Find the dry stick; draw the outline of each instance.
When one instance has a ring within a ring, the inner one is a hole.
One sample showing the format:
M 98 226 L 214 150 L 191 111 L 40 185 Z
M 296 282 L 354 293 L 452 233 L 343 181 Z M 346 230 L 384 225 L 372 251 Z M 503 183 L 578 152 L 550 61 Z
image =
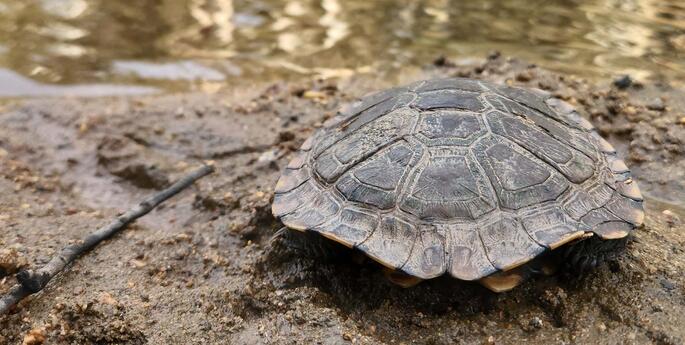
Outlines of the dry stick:
M 0 299 L 0 315 L 6 314 L 12 307 L 28 296 L 42 290 L 52 278 L 64 269 L 67 265 L 86 252 L 90 250 L 104 240 L 119 232 L 136 219 L 148 213 L 158 205 L 186 188 L 199 179 L 213 172 L 215 168 L 211 165 L 204 165 L 178 181 L 168 188 L 148 198 L 133 208 L 116 218 L 112 223 L 97 230 L 89 235 L 80 243 L 67 246 L 61 250 L 57 256 L 53 257 L 49 263 L 35 271 L 29 270 L 19 272 L 16 277 L 20 284 L 14 285 L 8 294 Z

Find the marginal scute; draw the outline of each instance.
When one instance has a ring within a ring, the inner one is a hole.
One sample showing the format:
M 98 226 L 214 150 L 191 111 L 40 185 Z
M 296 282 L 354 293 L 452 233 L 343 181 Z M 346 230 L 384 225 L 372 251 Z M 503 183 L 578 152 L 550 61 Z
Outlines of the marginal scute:
M 575 238 L 581 237 L 588 228 L 570 218 L 570 217 L 560 210 L 556 208 L 549 208 L 551 209 L 542 210 L 523 216 L 521 220 L 523 227 L 536 242 L 548 248 L 553 249 Z
M 291 212 L 281 216 L 281 219 L 285 225 L 291 228 L 299 230 L 307 230 L 323 223 L 331 216 L 337 213 L 340 207 L 339 203 L 331 195 L 318 191 L 312 198 L 304 202 L 302 206 Z
M 629 170 L 624 161 L 617 158 L 611 157 L 610 156 L 607 160 L 609 165 L 609 168 L 612 172 L 617 173 L 622 173 L 629 172 Z
M 311 136 L 305 140 L 300 148 L 300 150 L 304 151 L 308 151 L 311 150 L 314 139 L 314 136 Z
M 639 226 L 643 224 L 645 216 L 641 201 L 637 201 L 618 194 L 614 194 L 609 202 L 604 207 L 609 211 L 623 220 L 637 226 Z
M 451 275 L 459 279 L 470 281 L 482 278 L 491 274 L 497 271 L 487 257 L 477 230 L 467 226 L 463 227 L 451 226 L 440 226 L 440 228 L 444 228 L 448 242 L 447 246 L 449 254 L 448 270 Z
M 299 186 L 310 178 L 308 169 L 298 169 L 296 170 L 286 169 L 281 176 L 278 181 L 275 188 L 275 193 L 283 193 L 288 192 L 294 189 Z
M 327 120 L 322 124 L 324 128 L 325 127 L 328 128 L 336 126 L 341 123 L 347 119 L 343 116 L 339 115 L 332 117 Z
M 495 222 L 484 226 L 480 229 L 480 233 L 486 252 L 488 258 L 497 269 L 505 271 L 518 266 L 530 260 L 546 249 L 532 240 L 522 228 L 517 220 L 510 218 L 503 218 Z
M 555 114 L 548 106 L 545 102 L 544 99 L 537 94 L 531 91 L 524 89 L 515 87 L 505 86 L 497 86 L 496 90 L 507 97 L 516 101 L 519 103 L 529 107 L 538 111 L 544 114 Z
M 603 207 L 597 209 L 593 209 L 580 219 L 583 224 L 594 229 L 598 225 L 603 223 L 609 221 L 625 222 L 605 208 Z M 625 223 L 629 225 L 631 224 Z
M 600 207 L 606 204 L 610 199 L 614 192 L 610 187 L 603 183 L 601 183 L 591 189 L 586 189 L 574 187 L 571 191 L 566 194 L 566 198 L 562 203 L 561 207 L 569 216 L 575 220 L 578 220 L 592 210 Z
M 443 274 L 446 269 L 445 246 L 445 241 L 444 234 L 440 233 L 434 226 L 426 226 L 419 229 L 419 234 L 410 256 L 406 263 L 401 268 L 401 270 L 411 275 L 424 279 L 428 279 L 436 277 Z
M 275 216 L 280 217 L 297 209 L 303 205 L 302 201 L 314 197 L 319 192 L 312 181 L 310 180 L 288 193 L 282 194 L 276 193 L 274 196 L 274 200 L 272 204 L 272 212 Z
M 407 222 L 399 219 L 393 216 L 384 216 L 379 225 L 367 240 L 357 246 L 361 250 L 375 260 L 388 268 L 399 269 L 408 259 L 417 237 L 416 227 Z
M 598 224 L 592 231 L 605 240 L 614 240 L 624 238 L 630 234 L 634 228 L 632 225 L 625 222 L 619 221 L 609 221 Z
M 594 125 L 586 119 L 580 116 L 578 116 L 576 122 L 584 129 L 588 131 L 591 131 L 595 129 Z
M 575 112 L 575 108 L 570 104 L 558 98 L 549 98 L 545 100 L 546 104 L 553 110 L 560 114 L 565 115 L 571 114 L 571 113 Z
M 594 139 L 598 147 L 602 153 L 609 154 L 615 154 L 616 152 L 615 148 L 608 141 L 602 137 L 596 132 L 592 132 L 590 135 L 592 139 Z
M 333 222 L 325 223 L 313 228 L 313 230 L 318 232 L 324 236 L 349 247 L 354 247 L 361 243 L 371 235 L 378 225 L 379 219 L 377 215 L 354 207 L 348 206 L 343 209 L 338 217 L 333 218 Z
M 632 180 L 628 180 L 617 184 L 617 191 L 622 195 L 633 200 L 642 201 L 643 197 L 638 187 L 636 182 Z
M 343 107 L 340 112 L 342 116 L 348 118 L 352 116 L 356 115 L 370 108 L 371 107 L 383 102 L 402 93 L 407 89 L 404 87 L 396 87 L 372 93 L 364 96 L 360 99 Z
M 307 156 L 307 152 L 305 151 L 300 151 L 296 153 L 287 166 L 287 169 L 295 170 L 297 169 L 301 169 L 306 162 Z

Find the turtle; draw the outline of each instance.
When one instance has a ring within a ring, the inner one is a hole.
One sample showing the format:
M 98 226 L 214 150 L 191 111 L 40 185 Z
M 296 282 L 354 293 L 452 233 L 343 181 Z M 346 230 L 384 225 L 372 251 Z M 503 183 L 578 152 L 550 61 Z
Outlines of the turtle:
M 511 290 L 532 274 L 553 273 L 559 265 L 580 271 L 593 267 L 625 247 L 626 240 L 644 222 L 643 197 L 626 164 L 619 158 L 615 149 L 573 106 L 543 90 L 523 88 L 466 78 L 443 78 L 421 81 L 373 93 L 341 108 L 305 141 L 284 169 L 275 187 L 271 212 L 289 229 L 316 234 L 359 251 L 385 267 L 391 281 L 407 287 L 446 274 L 463 281 L 476 281 L 496 292 Z

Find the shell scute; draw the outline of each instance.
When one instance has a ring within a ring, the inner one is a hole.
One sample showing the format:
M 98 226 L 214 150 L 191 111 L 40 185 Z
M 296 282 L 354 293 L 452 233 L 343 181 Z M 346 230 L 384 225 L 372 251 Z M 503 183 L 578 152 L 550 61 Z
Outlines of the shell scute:
M 644 221 L 643 198 L 625 163 L 615 156 L 615 149 L 594 130 L 593 126 L 567 103 L 542 92 L 499 86 L 476 80 L 454 78 L 419 82 L 374 94 L 344 109 L 306 141 L 290 162 L 276 185 L 272 211 L 286 226 L 300 230 L 315 231 L 333 240 L 358 249 L 389 268 L 420 279 L 433 278 L 446 272 L 461 280 L 478 280 L 488 276 L 490 286 L 507 287 L 518 282 L 514 268 L 536 258 L 542 253 L 594 234 L 605 240 L 615 240 L 627 236 Z

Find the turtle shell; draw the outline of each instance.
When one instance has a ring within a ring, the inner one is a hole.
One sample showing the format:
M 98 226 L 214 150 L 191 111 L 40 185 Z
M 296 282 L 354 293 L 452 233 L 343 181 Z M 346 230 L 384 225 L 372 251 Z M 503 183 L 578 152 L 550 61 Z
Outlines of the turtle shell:
M 304 143 L 283 173 L 276 186 L 272 212 L 290 229 L 313 231 L 350 247 L 357 248 L 385 266 L 422 279 L 437 277 L 446 273 L 463 280 L 474 280 L 512 269 L 568 242 L 594 234 L 605 240 L 616 240 L 627 236 L 644 221 L 643 198 L 626 165 L 617 157 L 614 148 L 568 104 L 541 91 L 502 86 L 476 80 L 455 78 L 424 81 L 367 96 L 342 110 Z

